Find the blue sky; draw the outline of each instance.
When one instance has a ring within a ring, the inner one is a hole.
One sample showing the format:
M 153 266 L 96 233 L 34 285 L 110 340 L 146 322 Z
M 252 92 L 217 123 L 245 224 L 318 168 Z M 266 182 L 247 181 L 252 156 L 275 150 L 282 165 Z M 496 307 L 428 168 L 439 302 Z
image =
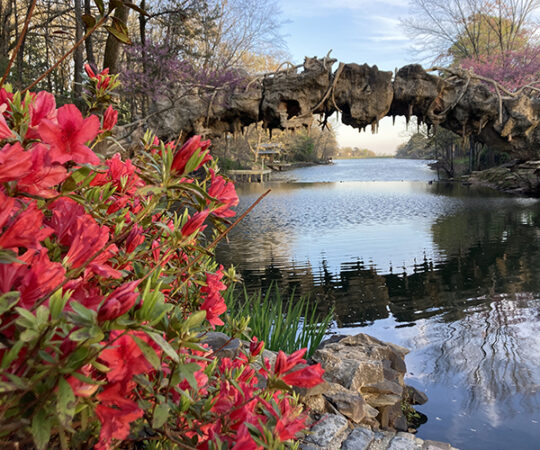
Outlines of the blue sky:
M 294 63 L 302 63 L 304 56 L 325 56 L 331 48 L 331 56 L 343 62 L 367 63 L 371 65 L 376 65 L 382 70 L 392 70 L 415 61 L 410 51 L 410 43 L 400 26 L 399 19 L 406 16 L 408 12 L 408 2 L 404 0 L 382 0 L 378 1 L 352 0 L 279 0 L 285 22 L 282 28 L 288 48 Z M 391 119 L 384 119 L 381 123 L 379 133 L 373 136 L 370 132 L 360 133 L 352 128 L 341 125 L 336 129 L 340 145 L 368 148 L 379 153 L 393 153 L 398 144 L 406 140 L 404 121 L 396 120 L 396 127 L 392 126 Z

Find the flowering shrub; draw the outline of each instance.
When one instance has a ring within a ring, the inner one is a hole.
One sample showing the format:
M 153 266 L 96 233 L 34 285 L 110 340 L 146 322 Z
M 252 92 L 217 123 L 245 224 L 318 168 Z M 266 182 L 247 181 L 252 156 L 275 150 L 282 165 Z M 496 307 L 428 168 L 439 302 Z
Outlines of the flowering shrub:
M 56 108 L 54 96 L 46 92 L 23 94 L 0 89 L 0 412 L 0 439 L 23 446 L 75 448 L 91 445 L 103 449 L 140 443 L 151 448 L 168 447 L 215 449 L 281 448 L 291 445 L 297 432 L 305 428 L 306 417 L 289 387 L 311 387 L 321 382 L 321 365 L 297 367 L 304 362 L 305 349 L 287 356 L 280 351 L 274 365 L 262 357 L 263 344 L 255 339 L 236 359 L 217 359 L 215 353 L 200 342 L 207 331 L 223 323 L 220 317 L 226 309 L 222 294 L 235 273 L 216 264 L 206 237 L 224 231 L 238 201 L 233 184 L 221 176 L 208 150 L 210 143 L 195 136 L 179 147 L 174 141 L 166 144 L 147 132 L 136 161 L 122 160 L 119 154 L 104 162 L 91 149 L 114 128 L 117 115 L 112 107 L 103 108 L 118 82 L 105 71 L 97 75 L 88 67 L 87 102 L 90 110 L 103 110 L 103 116 L 84 117 L 74 104 Z M 259 358 L 258 372 L 252 363 Z

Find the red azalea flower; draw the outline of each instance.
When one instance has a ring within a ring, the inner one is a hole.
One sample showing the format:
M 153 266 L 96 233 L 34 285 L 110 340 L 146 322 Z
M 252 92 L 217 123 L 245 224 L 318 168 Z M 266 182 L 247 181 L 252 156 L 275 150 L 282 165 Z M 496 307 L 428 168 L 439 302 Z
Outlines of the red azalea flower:
M 94 447 L 97 449 L 109 449 L 112 439 L 123 440 L 128 437 L 131 423 L 145 414 L 135 401 L 131 399 L 134 383 L 115 383 L 110 385 L 102 392 L 97 397 L 100 403 L 96 408 L 96 413 L 102 425 L 98 444 Z
M 66 260 L 71 268 L 78 268 L 84 264 L 99 251 L 105 247 L 109 239 L 109 228 L 105 226 L 100 227 L 90 215 L 86 214 L 78 217 L 75 226 L 73 237 L 70 248 L 66 256 Z
M 43 221 L 43 213 L 39 210 L 35 201 L 32 201 L 27 208 L 20 212 L 9 225 L 0 237 L 0 248 L 11 249 L 22 247 L 29 249 L 41 249 L 40 243 L 54 232 L 50 227 L 42 227 Z
M 239 201 L 235 188 L 234 183 L 225 181 L 225 179 L 221 176 L 216 176 L 214 170 L 210 170 L 212 177 L 211 185 L 208 190 L 208 194 L 216 199 L 222 205 L 212 210 L 212 214 L 219 217 L 233 217 L 236 213 L 229 208 L 238 205 Z M 209 199 L 206 204 L 210 204 Z
M 134 252 L 137 247 L 144 242 L 145 238 L 142 226 L 136 224 L 131 230 L 126 239 L 126 253 L 130 253 Z
M 206 275 L 206 286 L 201 287 L 201 292 L 206 295 L 206 299 L 200 307 L 200 309 L 206 311 L 206 318 L 213 328 L 217 325 L 222 325 L 225 323 L 218 317 L 228 309 L 220 292 L 226 290 L 226 285 L 220 281 L 223 277 L 223 271 L 222 273 L 223 266 L 220 266 L 217 272 L 213 274 L 208 272 Z
M 14 135 L 13 131 L 10 129 L 4 117 L 0 113 L 0 139 L 7 139 L 13 137 Z
M 67 306 L 69 309 L 69 302 L 75 301 L 81 304 L 87 308 L 96 311 L 103 300 L 103 296 L 99 287 L 84 280 L 80 277 L 76 279 L 68 281 L 63 288 L 63 292 L 71 291 L 71 295 Z
M 19 180 L 17 186 L 19 191 L 46 198 L 51 198 L 58 195 L 58 192 L 52 188 L 65 180 L 68 176 L 67 170 L 62 165 L 51 163 L 48 150 L 43 144 L 38 144 L 31 150 L 32 162 L 32 168 L 29 174 Z
M 209 140 L 201 142 L 201 136 L 197 135 L 192 137 L 179 149 L 175 155 L 171 166 L 171 170 L 181 175 L 185 172 L 186 165 L 195 152 L 200 148 L 200 155 L 205 154 L 204 158 L 198 166 L 193 170 L 196 170 L 204 164 L 212 159 L 207 150 L 211 143 L 211 141 Z
M 291 355 L 287 356 L 283 351 L 279 351 L 276 360 L 274 368 L 274 374 L 279 375 L 283 374 L 294 368 L 298 364 L 303 364 L 307 362 L 303 358 L 307 350 L 305 347 L 292 353 Z
M 50 154 L 53 162 L 65 163 L 70 160 L 80 164 L 88 163 L 96 165 L 100 164 L 100 160 L 94 152 L 84 144 L 94 139 L 99 132 L 100 126 L 100 122 L 97 116 L 93 115 L 84 120 L 81 113 L 74 104 L 69 104 L 62 107 L 57 110 L 57 123 L 47 119 L 43 119 L 40 124 L 38 130 L 43 141 L 51 146 Z
M 118 113 L 117 111 L 113 109 L 112 105 L 109 105 L 104 114 L 103 119 L 102 131 L 107 131 L 112 130 L 112 128 L 116 125 L 118 118 Z
M 9 92 L 4 88 L 0 88 L 0 108 L 2 105 L 6 105 L 7 110 L 11 111 L 10 103 L 13 99 L 13 93 Z
M 91 181 L 91 186 L 102 186 L 109 182 L 117 188 L 117 192 L 123 192 L 133 194 L 137 188 L 144 186 L 144 183 L 137 174 L 137 169 L 136 168 L 129 159 L 123 162 L 119 153 L 116 153 L 113 157 L 104 163 L 109 167 L 106 173 L 100 173 Z
M 26 251 L 24 255 L 17 258 L 26 264 L 20 264 L 0 265 L 1 269 L 8 269 L 0 271 L 0 275 L 5 276 L 7 280 L 2 280 L 1 287 L 1 291 L 6 292 L 12 290 L 20 291 L 21 297 L 18 305 L 28 309 L 34 306 L 35 302 L 42 297 L 51 293 L 65 280 L 65 270 L 60 263 L 51 262 L 47 254 L 47 249 L 42 248 L 39 252 L 31 250 Z
M 44 91 L 40 91 L 36 96 L 33 103 L 30 105 L 31 127 L 36 127 L 40 124 L 43 119 L 54 120 L 56 117 L 56 105 L 55 98 L 51 93 Z
M 104 303 L 100 308 L 98 312 L 98 321 L 102 322 L 109 320 L 113 320 L 123 315 L 132 308 L 139 294 L 136 288 L 140 282 L 139 280 L 126 283 L 113 291 L 107 298 Z
M 287 373 L 287 374 L 280 377 L 280 379 L 289 385 L 306 388 L 310 388 L 315 386 L 323 382 L 322 375 L 324 374 L 324 370 L 319 363 L 314 365 L 308 366 L 292 372 Z
M 52 216 L 46 224 L 53 228 L 58 242 L 65 246 L 71 246 L 78 229 L 76 224 L 78 218 L 86 214 L 84 207 L 72 199 L 66 197 L 62 197 L 57 199 L 49 205 L 49 208 L 52 212 Z
M 250 348 L 250 354 L 253 356 L 257 356 L 263 351 L 264 347 L 264 342 L 262 341 L 258 341 L 257 337 L 253 337 L 250 343 L 249 350 Z
M 120 330 L 115 330 L 110 333 L 111 346 L 103 350 L 100 355 L 100 359 L 111 369 L 107 374 L 107 379 L 111 382 L 130 381 L 133 375 L 147 373 L 153 370 L 152 366 L 141 351 L 136 343 L 130 335 L 134 335 L 143 340 L 156 349 L 156 346 L 144 332 L 134 331 L 122 336 Z
M 202 231 L 207 226 L 203 226 L 204 221 L 205 221 L 209 214 L 209 210 L 204 210 L 194 214 L 183 226 L 181 230 L 181 234 L 185 237 L 191 236 L 193 233 Z
M 2 228 L 7 221 L 18 211 L 18 208 L 15 208 L 15 198 L 6 196 L 0 189 L 0 205 L 2 205 L 0 209 L 0 228 Z
M 17 180 L 27 175 L 30 171 L 32 167 L 32 156 L 31 152 L 26 152 L 18 142 L 12 145 L 6 144 L 0 151 L 0 183 L 8 182 L 13 180 Z

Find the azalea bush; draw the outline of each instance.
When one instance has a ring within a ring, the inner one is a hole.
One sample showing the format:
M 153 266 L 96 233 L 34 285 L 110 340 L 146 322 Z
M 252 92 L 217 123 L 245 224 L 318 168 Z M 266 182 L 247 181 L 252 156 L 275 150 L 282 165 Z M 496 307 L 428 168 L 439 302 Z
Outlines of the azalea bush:
M 274 364 L 262 357 L 264 344 L 255 338 L 235 359 L 220 358 L 202 342 L 207 332 L 224 323 L 221 318 L 226 309 L 222 294 L 236 274 L 217 265 L 211 249 L 226 233 L 238 199 L 233 184 L 222 176 L 209 151 L 210 142 L 195 136 L 183 144 L 162 141 L 147 131 L 134 161 L 124 160 L 117 154 L 104 162 L 92 149 L 112 133 L 118 115 L 110 103 L 112 89 L 118 85 L 117 77 L 87 69 L 86 103 L 91 114 L 86 118 L 74 104 L 57 108 L 51 93 L 12 92 L 8 85 L 0 90 L 0 439 L 20 447 L 107 448 L 116 447 L 234 449 L 279 448 L 294 446 L 295 435 L 306 427 L 306 416 L 290 387 L 311 387 L 321 382 L 321 366 L 304 366 L 305 348 L 288 356 L 280 351 Z M 233 326 L 234 334 L 245 333 L 247 321 L 238 319 Z

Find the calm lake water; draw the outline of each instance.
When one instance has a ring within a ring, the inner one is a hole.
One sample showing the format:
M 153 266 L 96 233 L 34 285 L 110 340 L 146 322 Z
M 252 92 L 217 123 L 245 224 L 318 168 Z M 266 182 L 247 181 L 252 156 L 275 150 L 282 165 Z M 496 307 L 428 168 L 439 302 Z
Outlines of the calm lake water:
M 336 161 L 335 165 L 310 167 L 279 174 L 269 183 L 238 186 L 241 202 L 238 211 L 244 211 L 266 188 L 273 190 L 231 234 L 229 243 L 218 247 L 218 259 L 225 264 L 234 264 L 250 289 L 265 289 L 274 281 L 285 291 L 309 294 L 319 301 L 323 310 L 335 306 L 336 316 L 333 332 L 345 334 L 364 332 L 412 349 L 406 360 L 408 371 L 406 382 L 427 393 L 430 401 L 417 409 L 428 416 L 428 422 L 419 428 L 418 437 L 446 441 L 462 449 L 539 449 L 540 442 L 540 203 L 534 199 L 508 197 L 488 191 L 450 184 L 428 183 L 436 177 L 423 161 L 374 159 Z

